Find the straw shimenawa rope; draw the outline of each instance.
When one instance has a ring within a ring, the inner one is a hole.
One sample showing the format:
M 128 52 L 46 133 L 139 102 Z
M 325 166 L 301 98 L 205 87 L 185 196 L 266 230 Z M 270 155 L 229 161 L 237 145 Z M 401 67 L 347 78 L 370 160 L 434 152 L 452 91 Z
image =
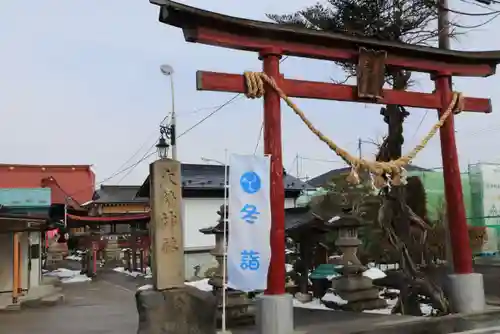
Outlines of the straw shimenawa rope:
M 303 122 L 319 139 L 325 143 L 341 158 L 352 168 L 351 172 L 347 178 L 350 183 L 358 184 L 360 181 L 359 172 L 363 170 L 367 171 L 375 175 L 374 180 L 375 187 L 380 188 L 388 184 L 385 177 L 389 177 L 392 185 L 400 185 L 402 169 L 405 165 L 409 164 L 422 149 L 427 145 L 429 141 L 443 125 L 447 119 L 453 112 L 457 114 L 463 109 L 463 98 L 461 93 L 454 92 L 449 106 L 437 122 L 428 133 L 415 148 L 405 155 L 396 160 L 392 160 L 388 162 L 370 161 L 358 158 L 352 155 L 327 137 L 318 129 L 314 126 L 299 108 L 278 86 L 273 78 L 261 72 L 244 72 L 247 90 L 245 94 L 248 98 L 259 98 L 263 96 L 265 92 L 265 87 L 264 82 L 274 89 L 293 111 L 300 117 Z

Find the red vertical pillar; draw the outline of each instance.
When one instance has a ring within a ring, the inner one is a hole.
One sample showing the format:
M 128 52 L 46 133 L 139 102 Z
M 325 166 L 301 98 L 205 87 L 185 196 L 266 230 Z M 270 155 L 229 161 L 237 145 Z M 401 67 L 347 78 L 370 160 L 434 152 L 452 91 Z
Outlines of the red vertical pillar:
M 280 98 L 277 92 L 267 86 L 264 97 L 264 153 L 270 155 L 271 159 L 271 174 L 270 178 L 271 186 L 270 192 L 271 204 L 271 217 L 272 217 L 270 242 L 271 248 L 271 258 L 268 275 L 266 294 L 271 295 L 285 294 L 285 241 L 284 206 L 284 193 L 281 134 L 281 121 Z M 280 77 L 279 67 L 281 56 L 281 50 L 273 48 L 261 50 L 259 59 L 263 60 L 263 71 L 270 77 L 279 83 L 281 76 Z
M 455 273 L 460 274 L 473 273 L 472 258 L 472 253 L 470 248 L 466 215 L 464 204 L 459 165 L 455 136 L 454 123 L 454 114 L 451 114 L 444 124 L 440 129 L 441 149 L 442 154 L 445 194 L 447 206 L 448 225 L 453 255 L 453 261 Z M 452 100 L 451 80 L 451 76 L 445 74 L 441 74 L 435 78 L 435 85 L 437 94 L 440 94 L 442 108 L 439 110 L 440 116 L 445 112 Z

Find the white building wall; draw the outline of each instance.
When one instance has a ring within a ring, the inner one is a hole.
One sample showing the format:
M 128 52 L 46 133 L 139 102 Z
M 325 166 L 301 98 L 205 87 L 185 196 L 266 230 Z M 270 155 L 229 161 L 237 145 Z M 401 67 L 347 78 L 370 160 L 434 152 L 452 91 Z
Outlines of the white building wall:
M 217 212 L 224 203 L 224 198 L 183 198 L 184 244 L 185 250 L 194 249 L 201 249 L 205 248 L 210 249 L 215 246 L 215 237 L 212 235 L 205 235 L 199 232 L 199 229 L 216 225 L 219 218 Z M 285 208 L 295 207 L 295 198 L 285 198 Z
M 224 198 L 183 198 L 183 205 L 184 239 L 184 246 L 186 251 L 185 258 L 185 274 L 188 281 L 194 274 L 194 266 L 201 265 L 200 276 L 203 276 L 206 270 L 217 266 L 217 262 L 213 256 L 208 252 L 215 247 L 215 237 L 212 235 L 205 235 L 199 232 L 199 229 L 216 225 L 219 218 L 217 212 L 224 203 Z M 295 199 L 291 198 L 285 198 L 285 208 L 290 208 L 295 207 Z M 197 250 L 206 249 L 206 252 L 188 252 L 195 249 Z

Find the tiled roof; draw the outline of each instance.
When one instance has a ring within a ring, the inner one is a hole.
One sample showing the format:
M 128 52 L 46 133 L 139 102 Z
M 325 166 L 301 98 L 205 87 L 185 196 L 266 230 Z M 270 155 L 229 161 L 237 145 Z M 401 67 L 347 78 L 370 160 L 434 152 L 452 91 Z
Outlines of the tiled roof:
M 148 198 L 135 197 L 137 193 L 141 186 L 123 185 L 125 186 L 117 185 L 101 185 L 100 189 L 99 189 L 94 192 L 93 201 L 95 203 L 109 203 L 107 204 L 116 203 L 148 203 Z
M 219 165 L 191 164 L 181 164 L 181 172 L 182 184 L 184 189 L 207 190 L 222 190 L 224 185 L 224 178 L 225 166 Z M 294 177 L 287 174 L 284 178 L 285 190 L 292 191 L 300 191 L 306 189 L 313 189 L 309 185 Z M 149 196 L 149 175 L 138 192 L 138 196 Z

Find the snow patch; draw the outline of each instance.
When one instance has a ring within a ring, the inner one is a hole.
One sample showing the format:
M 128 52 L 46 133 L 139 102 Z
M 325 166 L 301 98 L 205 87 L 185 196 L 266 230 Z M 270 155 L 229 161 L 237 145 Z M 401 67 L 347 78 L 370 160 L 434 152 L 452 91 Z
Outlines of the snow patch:
M 323 296 L 322 301 L 329 302 L 333 302 L 337 304 L 338 305 L 343 305 L 347 304 L 347 301 L 343 299 L 338 295 L 332 292 L 328 292 Z
M 200 290 L 205 291 L 212 291 L 213 289 L 212 284 L 211 286 L 208 282 L 209 280 L 207 277 L 206 279 L 198 280 L 200 281 L 185 282 L 186 285 L 192 286 Z
M 379 309 L 370 310 L 362 311 L 365 313 L 380 314 L 384 314 L 389 315 L 396 304 L 397 302 L 397 297 L 392 299 L 390 298 L 385 298 L 385 299 L 387 303 L 387 307 Z M 421 303 L 420 306 L 421 311 L 423 315 L 424 316 L 428 316 L 432 315 L 433 309 L 431 305 Z M 399 295 L 400 290 L 396 289 L 385 289 L 385 293 L 390 293 Z M 380 298 L 384 299 L 383 295 L 384 291 L 383 290 L 380 294 Z M 401 314 L 397 314 L 395 315 L 399 315 Z
M 383 271 L 377 268 L 373 267 L 363 272 L 363 276 L 367 277 L 373 280 L 383 278 L 387 276 Z
M 125 274 L 132 277 L 144 276 L 144 273 L 140 272 L 134 271 L 131 272 L 127 270 L 123 267 L 117 267 L 113 268 L 113 271 Z
M 317 309 L 324 310 L 328 310 L 332 311 L 334 310 L 327 307 L 323 304 L 321 302 L 319 299 L 313 299 L 312 301 L 305 303 L 303 303 L 298 300 L 294 298 L 293 301 L 293 306 L 298 308 Z
M 296 298 L 293 299 L 293 306 L 299 308 L 318 309 L 323 310 L 334 311 L 334 309 L 325 306 L 323 302 L 332 302 L 340 306 L 341 305 L 347 304 L 347 302 L 334 292 L 330 291 L 325 294 L 321 299 L 316 298 L 309 302 L 302 302 Z
M 185 282 L 185 285 L 188 285 L 196 288 L 202 291 L 212 291 L 213 287 L 208 283 L 209 279 L 207 278 L 208 279 L 204 279 L 196 281 L 189 282 Z M 150 290 L 154 288 L 152 284 L 147 284 L 137 288 L 137 291 L 141 291 Z
M 91 281 L 93 279 L 85 275 L 79 274 L 69 278 L 65 278 L 61 279 L 61 283 L 65 284 L 74 283 L 79 283 Z
M 137 288 L 137 291 L 141 291 L 152 290 L 154 288 L 153 285 L 149 284 L 145 285 L 144 285 Z
M 86 275 L 81 274 L 79 270 L 72 270 L 64 268 L 59 268 L 51 272 L 47 272 L 43 274 L 46 276 L 53 277 L 57 277 L 60 279 L 61 283 L 67 284 L 72 283 L 76 283 L 87 282 L 92 280 L 91 278 L 86 276 Z

